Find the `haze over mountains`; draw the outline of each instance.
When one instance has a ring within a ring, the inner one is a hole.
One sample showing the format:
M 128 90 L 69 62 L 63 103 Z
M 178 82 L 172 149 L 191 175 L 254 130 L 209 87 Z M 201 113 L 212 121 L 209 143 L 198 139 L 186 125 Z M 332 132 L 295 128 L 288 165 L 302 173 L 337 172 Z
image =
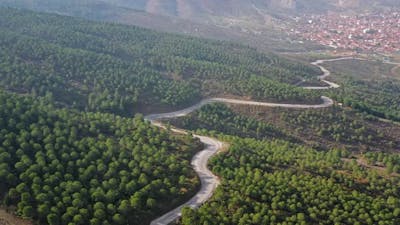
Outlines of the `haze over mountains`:
M 158 15 L 172 16 L 202 22 L 209 22 L 218 18 L 223 18 L 242 19 L 247 18 L 263 20 L 266 15 L 290 15 L 294 13 L 298 13 L 311 12 L 315 13 L 324 12 L 328 10 L 367 9 L 375 9 L 381 7 L 400 7 L 400 2 L 396 0 L 318 0 L 89 0 L 81 1 L 73 0 L 69 1 L 51 0 L 1 0 L 0 4 L 5 5 L 35 9 L 52 10 L 68 14 L 78 6 L 82 14 L 83 12 L 92 10 L 92 13 L 96 13 L 95 10 L 101 10 L 108 9 L 108 11 L 115 13 L 119 10 L 120 12 L 124 10 L 136 10 Z
M 284 34 L 285 24 L 288 18 L 305 13 L 320 13 L 328 11 L 361 10 L 370 8 L 391 7 L 400 7 L 400 2 L 396 0 L 314 0 L 82 0 L 0 0 L 0 6 L 7 6 L 80 17 L 93 20 L 110 21 L 140 26 L 162 31 L 181 33 L 202 37 L 242 42 L 258 48 L 271 50 L 284 51 L 292 50 L 301 51 L 308 49 L 320 49 L 320 47 L 310 43 L 304 44 L 296 42 Z

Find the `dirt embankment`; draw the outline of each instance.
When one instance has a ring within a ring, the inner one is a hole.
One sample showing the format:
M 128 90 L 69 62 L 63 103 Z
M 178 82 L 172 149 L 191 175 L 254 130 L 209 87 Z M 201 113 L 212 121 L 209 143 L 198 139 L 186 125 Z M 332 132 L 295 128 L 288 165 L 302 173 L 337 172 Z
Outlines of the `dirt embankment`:
M 9 213 L 5 210 L 4 209 L 0 209 L 0 225 L 32 225 L 32 223 L 30 221 L 19 218 L 14 215 Z

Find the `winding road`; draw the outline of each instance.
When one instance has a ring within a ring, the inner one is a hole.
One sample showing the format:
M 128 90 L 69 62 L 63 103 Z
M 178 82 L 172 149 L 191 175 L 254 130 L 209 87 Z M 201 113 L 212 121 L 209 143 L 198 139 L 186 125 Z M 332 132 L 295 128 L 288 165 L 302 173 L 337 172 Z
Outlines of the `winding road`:
M 201 182 L 201 188 L 198 193 L 187 202 L 152 221 L 150 225 L 167 225 L 174 221 L 180 217 L 182 208 L 187 206 L 193 208 L 197 208 L 210 198 L 219 184 L 220 182 L 217 176 L 216 176 L 207 168 L 208 160 L 211 157 L 219 151 L 224 143 L 213 138 L 204 136 L 194 135 L 196 137 L 204 144 L 205 148 L 199 152 L 192 158 L 191 165 L 199 177 Z M 218 102 L 236 104 L 252 105 L 272 107 L 295 108 L 301 109 L 320 108 L 329 107 L 333 105 L 333 100 L 322 95 L 322 103 L 314 105 L 306 104 L 286 104 L 263 102 L 241 100 L 224 98 L 211 98 L 205 99 L 198 103 L 190 107 L 177 111 L 168 113 L 152 114 L 145 116 L 145 119 L 149 121 L 154 125 L 163 128 L 165 128 L 161 122 L 159 122 L 161 119 L 183 117 L 207 104 Z M 326 83 L 329 86 L 319 87 L 314 86 L 310 87 L 302 87 L 306 89 L 323 89 L 336 88 L 340 87 L 338 84 L 325 80 L 332 73 L 320 64 L 327 62 L 352 59 L 358 59 L 353 57 L 341 57 L 341 58 L 318 60 L 311 63 L 311 64 L 320 68 L 323 74 L 317 78 L 322 82 Z M 172 129 L 172 131 L 185 134 L 186 131 L 178 129 Z

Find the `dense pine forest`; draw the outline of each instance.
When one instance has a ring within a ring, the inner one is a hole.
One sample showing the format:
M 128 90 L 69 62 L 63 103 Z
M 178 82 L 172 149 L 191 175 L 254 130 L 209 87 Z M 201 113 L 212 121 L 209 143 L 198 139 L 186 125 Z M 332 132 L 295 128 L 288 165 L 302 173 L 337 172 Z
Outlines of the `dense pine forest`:
M 199 182 L 190 166 L 189 160 L 201 147 L 199 142 L 190 136 L 176 136 L 169 132 L 153 127 L 140 116 L 130 119 L 121 116 L 131 116 L 138 112 L 181 107 L 196 101 L 205 96 L 218 95 L 234 95 L 279 101 L 318 101 L 318 95 L 298 88 L 294 89 L 288 84 L 318 73 L 315 69 L 269 54 L 260 53 L 253 49 L 235 44 L 159 33 L 140 28 L 112 24 L 91 22 L 67 17 L 3 8 L 0 13 L 0 88 L 1 115 L 0 122 L 0 186 L 3 205 L 15 210 L 18 216 L 47 224 L 143 224 L 193 195 L 198 187 Z
M 210 161 L 209 168 L 221 179 L 221 184 L 209 201 L 196 210 L 185 208 L 179 224 L 189 225 L 204 224 L 274 224 L 278 225 L 303 224 L 363 224 L 400 225 L 400 125 L 391 120 L 400 120 L 399 80 L 370 79 L 366 80 L 338 73 L 331 77 L 342 86 L 333 90 L 306 90 L 296 86 L 302 82 L 319 84 L 320 69 L 270 53 L 264 53 L 240 44 L 161 33 L 137 27 L 88 21 L 70 17 L 0 7 L 0 207 L 37 224 L 70 225 L 145 224 L 189 199 L 200 188 L 200 181 L 190 163 L 191 157 L 205 146 L 191 133 L 208 135 L 225 142 L 226 147 Z M 183 108 L 208 97 L 225 97 L 285 103 L 320 103 L 320 95 L 331 96 L 335 101 L 333 106 L 325 109 L 290 109 L 240 105 L 210 104 L 184 117 L 169 120 L 166 129 L 160 129 L 144 119 L 143 114 L 155 113 Z M 189 130 L 189 134 L 178 134 L 171 131 L 171 125 Z
M 0 92 L 0 134 L 0 190 L 5 193 L 3 200 L 5 205 L 16 205 L 17 214 L 23 217 L 35 219 L 44 224 L 127 224 L 141 224 L 188 197 L 197 189 L 198 181 L 190 166 L 189 159 L 202 146 L 190 136 L 176 136 L 152 126 L 140 116 L 130 119 L 104 113 L 85 113 L 64 109 L 57 109 L 45 100 L 39 101 L 29 97 L 21 97 Z
M 282 141 L 258 141 L 254 139 L 245 139 L 234 137 L 224 137 L 231 145 L 229 151 L 219 154 L 211 163 L 213 171 L 222 177 L 223 182 L 210 201 L 195 211 L 187 207 L 183 212 L 182 224 L 188 225 L 207 224 L 238 224 L 242 225 L 255 224 L 382 224 L 390 224 L 394 225 L 400 223 L 400 196 L 399 189 L 400 181 L 399 176 L 387 177 L 379 175 L 378 171 L 364 167 L 353 160 L 349 162 L 341 160 L 350 153 L 340 150 L 333 150 L 325 152 L 320 152 L 297 145 Z
M 251 48 L 231 43 L 198 39 L 169 34 L 163 34 L 140 28 L 113 24 L 90 22 L 78 19 L 9 9 L 0 9 L 0 57 L 1 61 L 0 72 L 0 85 L 10 91 L 23 94 L 32 94 L 36 96 L 50 96 L 60 104 L 88 111 L 114 112 L 124 116 L 145 110 L 152 106 L 165 107 L 175 107 L 189 104 L 199 100 L 203 96 L 227 95 L 250 96 L 256 99 L 279 101 L 320 101 L 317 94 L 287 85 L 286 83 L 295 83 L 303 78 L 318 74 L 318 70 L 274 55 L 261 53 Z
M 399 127 L 395 124 L 379 121 L 375 117 L 352 110 L 336 107 L 318 110 L 267 109 L 259 106 L 228 106 L 218 103 L 205 106 L 185 118 L 168 120 L 172 125 L 217 137 L 230 144 L 229 150 L 221 153 L 211 160 L 211 168 L 223 181 L 211 200 L 197 210 L 185 208 L 180 224 L 315 224 L 398 224 L 400 216 L 400 162 L 398 152 L 400 148 L 398 137 Z

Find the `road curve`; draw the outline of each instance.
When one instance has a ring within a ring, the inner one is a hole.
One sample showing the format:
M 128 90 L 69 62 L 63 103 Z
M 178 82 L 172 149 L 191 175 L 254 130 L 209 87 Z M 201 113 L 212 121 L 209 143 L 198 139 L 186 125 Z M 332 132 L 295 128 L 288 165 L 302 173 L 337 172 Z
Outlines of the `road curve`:
M 193 208 L 197 208 L 210 198 L 221 181 L 207 168 L 208 159 L 219 151 L 224 143 L 212 138 L 204 136 L 194 135 L 196 137 L 204 144 L 205 148 L 199 152 L 192 158 L 191 165 L 199 177 L 201 184 L 201 188 L 198 193 L 187 202 L 152 221 L 150 225 L 167 225 L 180 217 L 182 208 L 187 206 Z M 295 108 L 302 109 L 323 108 L 333 106 L 333 100 L 325 96 L 321 96 L 322 103 L 313 105 L 309 104 L 287 104 L 263 102 L 241 100 L 225 98 L 211 98 L 205 99 L 190 107 L 177 111 L 168 113 L 152 114 L 145 116 L 145 119 L 149 121 L 154 125 L 163 128 L 165 128 L 159 120 L 169 118 L 183 117 L 207 104 L 218 102 L 234 104 L 252 105 L 272 107 Z M 330 75 L 330 71 L 325 68 L 321 64 L 325 62 L 351 59 L 355 59 L 352 57 L 344 57 L 334 59 L 320 60 L 310 63 L 320 68 L 323 74 L 317 78 L 328 85 L 324 87 L 302 87 L 306 89 L 323 89 L 336 88 L 340 87 L 338 84 L 325 80 Z M 184 134 L 188 132 L 180 129 L 171 129 L 175 132 Z
M 323 73 L 322 75 L 318 76 L 318 80 L 319 80 L 329 86 L 320 87 L 316 86 L 307 87 L 303 87 L 304 89 L 317 90 L 334 88 L 338 88 L 341 86 L 333 82 L 327 81 L 326 78 L 331 75 L 331 72 L 327 69 L 320 64 L 322 64 L 326 62 L 330 62 L 337 61 L 354 59 L 359 60 L 365 60 L 367 59 L 353 57 L 349 56 L 351 57 L 345 57 L 329 59 L 325 59 L 317 60 L 311 63 L 313 65 L 319 67 L 319 68 Z

